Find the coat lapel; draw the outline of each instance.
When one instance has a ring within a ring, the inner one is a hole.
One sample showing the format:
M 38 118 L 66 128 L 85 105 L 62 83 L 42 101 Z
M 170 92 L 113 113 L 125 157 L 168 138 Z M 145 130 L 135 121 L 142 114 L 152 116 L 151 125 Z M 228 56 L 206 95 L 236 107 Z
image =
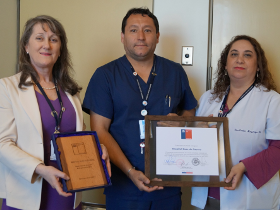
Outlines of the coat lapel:
M 39 134 L 40 134 L 41 138 L 39 141 L 42 142 L 43 138 L 42 126 L 40 110 L 39 111 L 39 107 L 36 96 L 33 86 L 24 87 L 27 89 L 25 89 L 19 90 L 19 96 L 21 103 L 23 107 L 33 124 Z M 30 78 L 26 81 L 30 81 L 31 80 Z
M 66 93 L 66 94 L 73 106 L 75 110 L 76 114 L 76 131 L 82 131 L 83 129 L 83 115 L 81 107 L 81 105 L 79 97 L 79 93 L 77 93 L 77 94 L 73 96 L 67 92 Z

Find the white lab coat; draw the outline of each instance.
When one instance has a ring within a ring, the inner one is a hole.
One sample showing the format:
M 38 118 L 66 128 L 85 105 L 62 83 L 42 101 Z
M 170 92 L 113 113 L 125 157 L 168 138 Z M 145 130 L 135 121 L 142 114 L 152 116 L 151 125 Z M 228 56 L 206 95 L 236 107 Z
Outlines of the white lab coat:
M 262 87 L 254 87 L 232 110 L 227 116 L 229 121 L 229 133 L 232 162 L 234 166 L 241 160 L 254 155 L 260 152 L 268 147 L 268 141 L 265 139 L 280 140 L 280 95 L 274 91 L 264 92 L 265 88 L 261 86 Z M 231 191 L 220 188 L 220 208 L 223 210 L 268 209 L 278 209 L 280 196 L 280 190 L 279 173 L 276 173 L 268 182 L 259 189 L 256 188 L 244 174 L 240 184 L 235 190 Z M 209 116 L 211 113 L 216 118 L 222 102 L 217 100 L 211 102 L 210 99 L 212 96 L 211 91 L 207 91 L 201 98 L 199 104 L 196 114 L 198 116 Z M 209 188 L 205 187 L 199 188 L 195 186 L 192 190 L 192 197 L 191 204 L 203 209 L 205 206 Z M 222 181 L 226 176 L 224 168 L 220 167 L 220 180 Z

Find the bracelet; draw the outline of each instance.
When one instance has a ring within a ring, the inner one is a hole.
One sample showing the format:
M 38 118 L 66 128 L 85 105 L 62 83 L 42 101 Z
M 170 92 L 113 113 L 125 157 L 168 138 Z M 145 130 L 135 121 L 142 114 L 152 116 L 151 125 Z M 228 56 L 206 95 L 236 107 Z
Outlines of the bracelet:
M 131 170 L 135 169 L 135 167 L 131 167 L 127 172 L 127 174 L 129 174 Z

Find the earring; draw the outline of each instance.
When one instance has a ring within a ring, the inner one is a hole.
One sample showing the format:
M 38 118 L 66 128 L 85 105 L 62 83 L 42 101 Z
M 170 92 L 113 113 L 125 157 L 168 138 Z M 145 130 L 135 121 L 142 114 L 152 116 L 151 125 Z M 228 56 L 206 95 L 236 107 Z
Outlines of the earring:
M 257 78 L 259 77 L 259 72 L 258 70 L 256 74 Z
M 225 69 L 225 74 L 223 75 L 227 76 L 227 71 Z
M 25 52 L 28 54 L 29 54 L 29 52 Z

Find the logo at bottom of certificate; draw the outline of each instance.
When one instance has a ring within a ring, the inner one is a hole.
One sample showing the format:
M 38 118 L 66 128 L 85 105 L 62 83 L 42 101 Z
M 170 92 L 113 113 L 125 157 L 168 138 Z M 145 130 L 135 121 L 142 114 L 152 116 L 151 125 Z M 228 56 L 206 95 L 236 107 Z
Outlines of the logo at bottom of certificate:
M 194 158 L 192 159 L 192 163 L 194 166 L 198 166 L 200 164 L 200 160 L 198 158 Z
M 182 172 L 182 174 L 193 174 L 193 172 Z

